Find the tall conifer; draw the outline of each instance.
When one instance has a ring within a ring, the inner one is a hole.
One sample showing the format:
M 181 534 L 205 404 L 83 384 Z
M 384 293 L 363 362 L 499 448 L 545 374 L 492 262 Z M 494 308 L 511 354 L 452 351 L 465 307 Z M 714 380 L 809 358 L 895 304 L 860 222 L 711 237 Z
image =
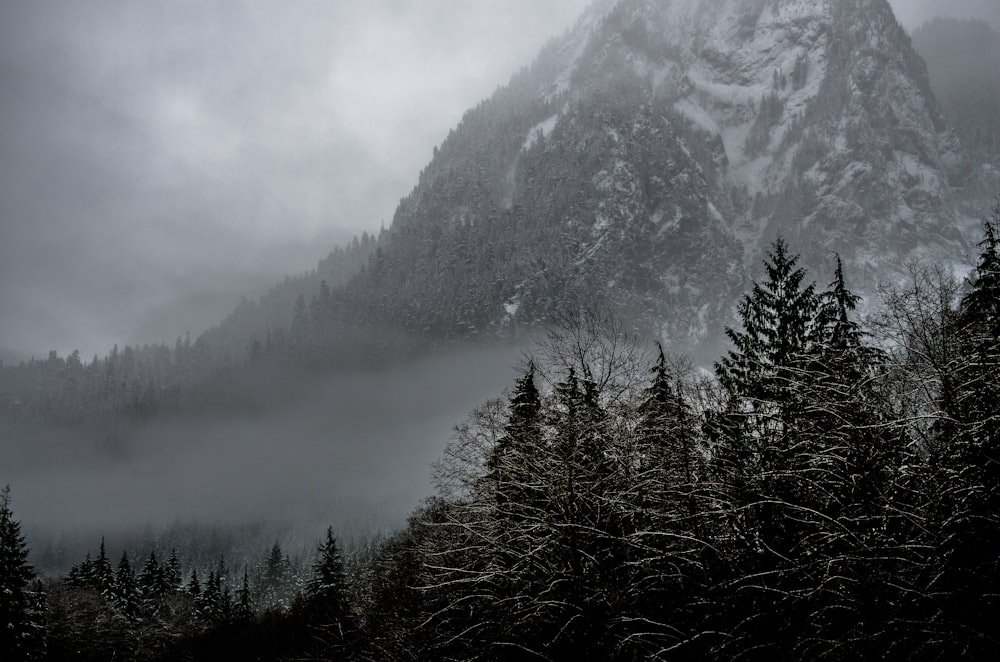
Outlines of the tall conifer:
M 29 551 L 18 521 L 14 519 L 10 503 L 10 489 L 8 485 L 0 493 L 0 652 L 4 652 L 3 659 L 13 661 L 31 659 L 38 649 L 33 622 L 33 596 L 27 586 L 35 577 L 34 569 L 27 562 Z

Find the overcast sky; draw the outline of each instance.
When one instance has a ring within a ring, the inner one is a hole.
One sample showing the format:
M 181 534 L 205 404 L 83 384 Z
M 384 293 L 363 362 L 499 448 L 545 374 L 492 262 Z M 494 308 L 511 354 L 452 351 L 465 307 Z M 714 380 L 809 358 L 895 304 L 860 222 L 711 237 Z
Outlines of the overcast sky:
M 302 272 L 351 235 L 389 223 L 397 201 L 411 189 L 432 151 L 465 112 L 531 60 L 544 42 L 569 27 L 588 0 L 273 0 L 149 0 L 0 0 L 0 353 L 82 350 L 86 356 L 107 351 L 112 343 L 169 341 L 188 330 L 195 334 L 222 318 L 243 294 L 254 296 L 283 274 Z M 997 14 L 998 0 L 895 0 L 902 22 L 912 28 L 935 10 L 970 15 Z

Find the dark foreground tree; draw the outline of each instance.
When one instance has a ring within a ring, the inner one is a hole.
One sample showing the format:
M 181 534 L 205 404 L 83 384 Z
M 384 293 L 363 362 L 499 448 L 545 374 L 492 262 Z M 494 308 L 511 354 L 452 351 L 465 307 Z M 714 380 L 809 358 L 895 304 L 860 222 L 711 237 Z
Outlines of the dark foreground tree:
M 345 656 L 356 638 L 356 625 L 348 597 L 348 585 L 341 550 L 331 527 L 327 529 L 325 539 L 319 546 L 313 568 L 313 576 L 308 582 L 300 610 L 310 635 L 312 649 L 325 657 L 337 659 Z
M 902 446 L 898 430 L 880 409 L 880 352 L 867 345 L 864 333 L 852 317 L 858 298 L 847 288 L 839 258 L 831 288 L 818 295 L 780 239 L 766 261 L 766 280 L 757 284 L 738 306 L 743 330 L 726 329 L 735 347 L 715 368 L 727 402 L 722 412 L 710 412 L 714 498 L 723 526 L 726 569 L 718 578 L 719 629 L 727 632 L 718 654 L 727 657 L 750 649 L 782 659 L 848 658 L 874 655 L 890 617 L 888 587 L 895 584 L 899 544 L 888 537 L 887 517 Z
M 1000 435 L 1000 251 L 1000 203 L 986 222 L 978 259 L 968 283 L 968 290 L 940 330 L 953 350 L 947 359 L 936 398 L 937 412 L 931 456 L 932 463 L 922 490 L 934 533 L 930 546 L 934 553 L 927 561 L 925 589 L 939 612 L 936 620 L 947 624 L 948 636 L 944 638 L 953 654 L 986 660 L 997 645 L 997 624 L 1000 617 Z
M 39 592 L 30 590 L 29 585 L 35 578 L 35 571 L 27 562 L 28 548 L 20 529 L 20 523 L 14 519 L 10 503 L 10 490 L 8 485 L 0 493 L 0 659 L 13 661 L 33 659 L 40 656 L 43 649 L 43 633 L 42 608 Z

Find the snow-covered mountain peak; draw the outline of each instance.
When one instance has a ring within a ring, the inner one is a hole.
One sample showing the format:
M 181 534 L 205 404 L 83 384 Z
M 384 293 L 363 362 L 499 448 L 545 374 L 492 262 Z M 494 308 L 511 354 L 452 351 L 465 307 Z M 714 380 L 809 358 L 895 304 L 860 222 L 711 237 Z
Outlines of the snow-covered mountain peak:
M 840 254 L 859 291 L 872 297 L 879 283 L 897 278 L 911 258 L 955 259 L 976 235 L 970 209 L 989 206 L 968 195 L 969 154 L 944 122 L 929 86 L 926 68 L 885 0 L 601 0 L 593 4 L 572 30 L 550 44 L 531 67 L 466 115 L 423 174 L 418 187 L 402 202 L 384 248 L 386 271 L 369 270 L 372 291 L 396 293 L 399 310 L 420 320 L 421 328 L 480 333 L 485 326 L 503 334 L 518 325 L 542 323 L 555 310 L 597 300 L 607 300 L 672 342 L 690 346 L 713 341 L 771 240 L 782 234 L 824 281 L 832 253 Z M 410 265 L 421 278 L 394 279 L 409 272 L 398 265 Z

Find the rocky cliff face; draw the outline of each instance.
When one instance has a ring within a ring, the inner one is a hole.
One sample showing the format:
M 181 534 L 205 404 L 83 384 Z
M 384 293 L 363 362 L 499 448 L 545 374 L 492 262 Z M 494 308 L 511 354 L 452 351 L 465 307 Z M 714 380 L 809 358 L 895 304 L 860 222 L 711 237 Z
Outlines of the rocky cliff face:
M 451 338 L 503 333 L 546 321 L 557 311 L 594 302 L 610 304 L 674 345 L 692 347 L 715 340 L 765 248 L 779 234 L 786 237 L 825 285 L 834 251 L 843 256 L 852 286 L 870 295 L 880 282 L 896 280 L 912 258 L 959 263 L 977 232 L 978 217 L 988 205 L 978 165 L 946 122 L 931 91 L 925 66 L 885 0 L 623 0 L 593 4 L 574 30 L 549 45 L 533 65 L 468 114 L 436 152 L 413 192 L 401 202 L 392 226 L 367 270 L 348 288 L 343 300 L 350 317 Z

